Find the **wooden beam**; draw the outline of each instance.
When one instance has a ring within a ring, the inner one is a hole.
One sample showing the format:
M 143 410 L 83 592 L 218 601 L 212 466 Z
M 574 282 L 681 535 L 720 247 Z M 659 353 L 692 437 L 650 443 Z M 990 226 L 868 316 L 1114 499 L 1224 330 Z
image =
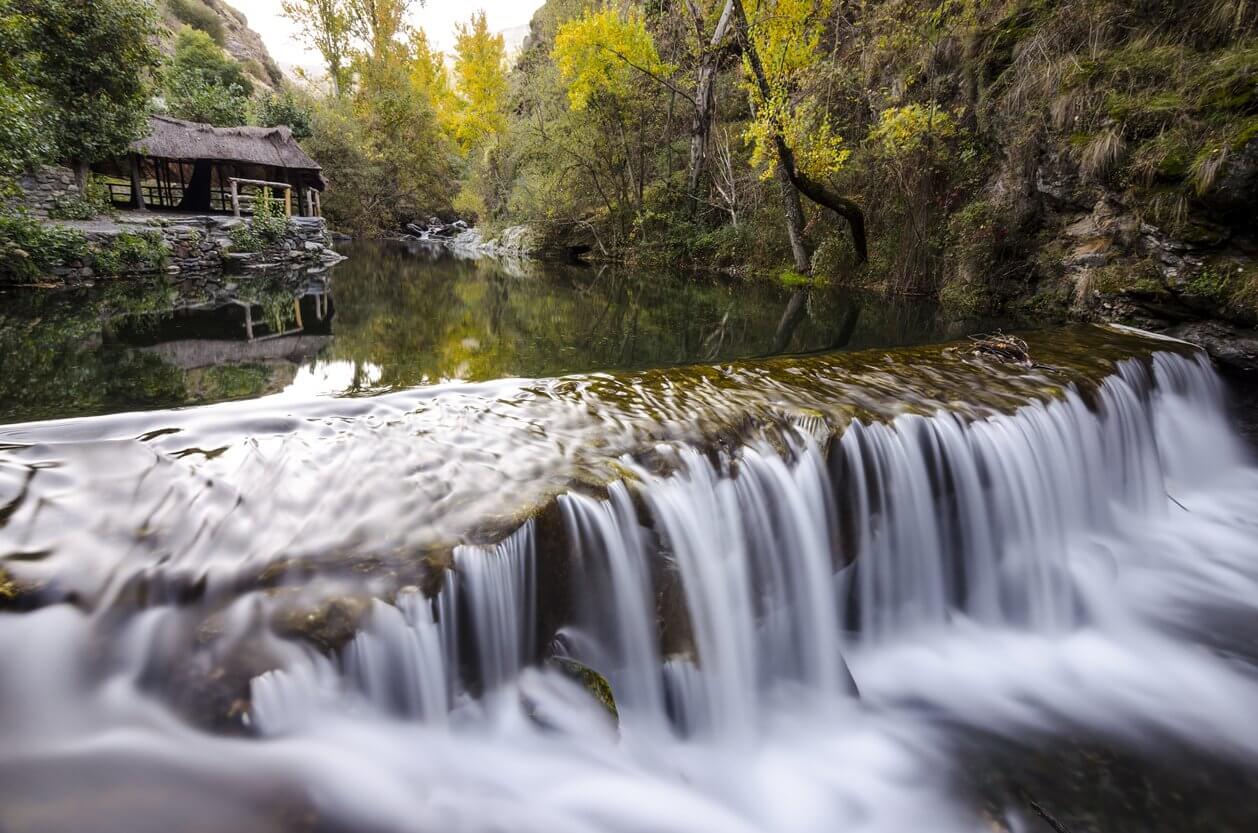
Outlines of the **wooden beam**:
M 143 193 L 141 166 L 141 158 L 139 154 L 131 153 L 129 156 L 130 180 L 131 184 L 132 206 L 134 209 L 142 211 L 146 209 Z

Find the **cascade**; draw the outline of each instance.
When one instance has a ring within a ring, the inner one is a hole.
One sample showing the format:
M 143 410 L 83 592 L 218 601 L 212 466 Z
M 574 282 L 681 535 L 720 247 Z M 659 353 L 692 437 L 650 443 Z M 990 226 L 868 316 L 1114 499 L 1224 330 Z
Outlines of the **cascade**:
M 22 614 L 0 613 L 0 661 L 31 673 L 0 677 L 0 808 L 18 806 L 40 776 L 67 794 L 127 773 L 137 760 L 175 795 L 232 796 L 233 807 L 259 806 L 265 796 L 287 795 L 328 830 L 409 831 L 854 831 L 1034 829 L 1016 806 L 993 811 L 955 788 L 970 766 L 955 755 L 961 739 L 1098 738 L 1132 748 L 1203 749 L 1237 765 L 1258 763 L 1258 733 L 1251 720 L 1258 684 L 1236 645 L 1219 646 L 1211 622 L 1254 617 L 1258 584 L 1258 472 L 1229 426 L 1219 380 L 1203 357 L 1157 352 L 1118 363 L 1102 381 L 1024 399 L 1017 408 L 906 408 L 886 419 L 858 418 L 829 436 L 821 419 L 793 414 L 737 443 L 706 444 L 674 436 L 616 460 L 617 477 L 557 491 L 549 515 L 518 523 L 496 545 L 462 545 L 446 550 L 441 580 L 375 593 L 345 642 L 327 653 L 274 637 L 268 626 L 286 587 L 226 595 L 226 582 L 160 583 L 161 563 L 111 579 L 98 607 L 61 604 Z M 162 702 L 161 670 L 175 667 L 187 633 L 261 646 L 275 661 L 249 676 L 244 737 L 225 737 L 191 727 Z M 380 464 L 426 485 L 441 461 L 400 459 L 416 418 L 379 425 L 400 457 Z M 555 655 L 605 676 L 615 696 L 616 720 L 573 676 L 545 660 Z M 552 634 L 539 602 L 544 576 L 564 573 L 571 611 Z M 150 607 L 121 616 L 130 593 Z M 338 443 L 358 443 L 357 426 L 335 436 Z M 24 551 L 39 553 L 40 537 L 28 531 Z M 21 508 L 13 514 L 24 530 L 38 529 Z M 362 588 L 338 573 L 327 586 Z

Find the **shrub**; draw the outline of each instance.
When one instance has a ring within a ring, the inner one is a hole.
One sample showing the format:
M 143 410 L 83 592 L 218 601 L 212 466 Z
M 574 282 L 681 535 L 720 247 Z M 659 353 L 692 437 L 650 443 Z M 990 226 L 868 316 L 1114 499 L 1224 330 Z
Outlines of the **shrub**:
M 232 127 L 246 124 L 248 120 L 249 99 L 243 88 L 233 85 L 226 87 L 206 82 L 198 78 L 183 78 L 168 85 L 167 107 L 171 115 L 181 119 L 209 124 L 220 127 Z
M 91 220 L 103 215 L 112 213 L 113 207 L 109 189 L 95 178 L 91 176 L 88 180 L 85 193 L 57 199 L 49 210 L 49 215 L 52 219 L 65 220 Z
M 81 233 L 58 225 L 43 223 L 22 211 L 0 214 L 0 283 L 21 283 L 30 282 L 46 276 L 52 268 L 85 258 L 87 254 L 87 241 Z
M 200 0 L 166 0 L 167 7 L 173 16 L 181 22 L 186 24 L 209 35 L 215 42 L 221 45 L 225 42 L 225 33 L 222 19 L 208 6 Z
M 266 251 L 279 245 L 290 231 L 291 223 L 268 188 L 264 188 L 259 193 L 254 205 L 254 213 L 251 220 L 238 226 L 231 232 L 232 250 L 237 252 L 250 253 Z
M 99 275 L 114 277 L 129 273 L 158 271 L 164 269 L 168 263 L 170 250 L 158 232 L 143 232 L 141 233 L 123 233 L 114 238 L 110 243 L 93 251 L 91 258 L 93 267 Z
M 290 89 L 286 89 L 279 93 L 267 93 L 256 99 L 253 104 L 254 109 L 253 120 L 260 127 L 288 126 L 296 139 L 304 139 L 312 136 L 312 115 L 310 109 L 304 105 Z

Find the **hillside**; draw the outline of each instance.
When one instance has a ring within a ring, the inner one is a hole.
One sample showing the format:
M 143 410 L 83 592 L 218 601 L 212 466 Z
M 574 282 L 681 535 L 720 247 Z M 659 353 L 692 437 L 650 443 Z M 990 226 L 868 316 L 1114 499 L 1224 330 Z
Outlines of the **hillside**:
M 264 87 L 275 88 L 283 79 L 283 72 L 266 47 L 259 34 L 249 27 L 246 15 L 221 0 L 161 0 L 160 6 L 163 23 L 169 35 L 162 48 L 169 53 L 172 47 L 173 36 L 184 24 L 206 32 L 229 54 L 243 65 L 249 76 Z

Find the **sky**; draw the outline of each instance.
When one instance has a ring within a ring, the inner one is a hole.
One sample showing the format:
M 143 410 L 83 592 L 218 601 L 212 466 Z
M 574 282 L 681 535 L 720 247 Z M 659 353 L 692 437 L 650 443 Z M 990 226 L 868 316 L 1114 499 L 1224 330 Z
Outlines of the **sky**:
M 425 29 L 431 41 L 437 48 L 448 51 L 453 47 L 456 23 L 467 21 L 475 11 L 482 9 L 486 12 L 489 29 L 496 32 L 511 29 L 528 24 L 534 11 L 541 5 L 541 0 L 471 0 L 465 3 L 454 0 L 427 0 L 422 7 L 417 7 L 411 18 L 412 23 Z M 319 56 L 294 40 L 295 28 L 280 12 L 281 0 L 226 0 L 229 4 L 241 11 L 248 17 L 250 27 L 259 33 L 274 58 L 282 65 L 315 68 L 320 66 Z

